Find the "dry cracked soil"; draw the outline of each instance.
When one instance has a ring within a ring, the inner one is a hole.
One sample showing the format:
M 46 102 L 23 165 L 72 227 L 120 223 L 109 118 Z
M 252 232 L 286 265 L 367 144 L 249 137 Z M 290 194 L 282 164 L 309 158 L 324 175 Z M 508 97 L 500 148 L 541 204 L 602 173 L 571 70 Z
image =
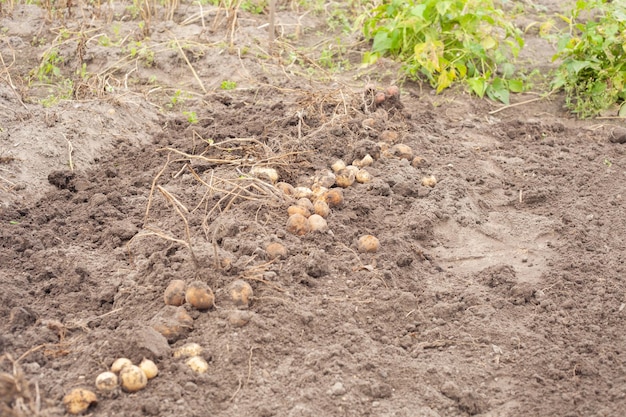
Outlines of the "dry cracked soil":
M 0 20 L 4 69 L 0 97 L 0 408 L 1 416 L 66 416 L 62 398 L 74 388 L 91 389 L 99 398 L 85 413 L 95 416 L 548 416 L 621 416 L 626 412 L 626 316 L 624 188 L 626 181 L 626 147 L 615 138 L 621 122 L 610 119 L 580 122 L 563 110 L 563 97 L 557 95 L 493 113 L 502 106 L 455 91 L 433 96 L 427 87 L 405 82 L 397 95 L 376 105 L 373 94 L 395 83 L 393 63 L 383 61 L 369 72 L 321 82 L 330 73 L 291 44 L 310 46 L 325 33 L 319 18 L 285 5 L 277 14 L 278 52 L 267 52 L 265 17 L 242 12 L 234 19 L 223 10 L 182 3 L 167 20 L 155 14 L 148 40 L 128 9 L 110 2 L 100 9 L 80 4 L 59 30 L 63 9 L 51 18 L 41 6 L 18 4 Z M 330 208 L 326 229 L 298 236 L 287 231 L 288 208 L 297 201 L 288 186 L 273 184 L 273 173 L 290 186 L 316 188 L 336 160 L 358 161 L 371 154 L 370 181 L 343 188 L 343 204 Z M 119 357 L 154 360 L 160 373 L 140 392 L 95 392 L 94 379 Z M 72 97 L 50 104 L 51 83 L 20 84 L 53 46 L 64 59 L 55 65 L 73 81 Z M 164 291 L 173 280 L 205 283 L 216 297 L 206 310 L 164 304 Z M 173 352 L 192 341 L 200 345 L 209 370 L 198 374 Z M 232 285 L 243 281 L 254 291 L 247 304 L 231 298 Z M 371 234 L 381 242 L 377 253 L 359 251 L 358 239 Z M 534 37 L 529 55 L 551 55 L 550 45 Z M 558 12 L 559 3 L 543 1 L 544 12 Z M 85 68 L 92 77 L 76 78 L 74 69 Z M 224 90 L 223 81 L 236 83 L 236 89 Z M 517 103 L 537 96 L 514 96 Z

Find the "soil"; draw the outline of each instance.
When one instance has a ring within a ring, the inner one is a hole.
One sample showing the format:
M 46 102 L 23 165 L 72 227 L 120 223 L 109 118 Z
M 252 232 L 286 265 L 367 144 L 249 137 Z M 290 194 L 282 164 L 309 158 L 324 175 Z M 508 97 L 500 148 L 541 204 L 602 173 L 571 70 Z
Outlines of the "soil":
M 277 15 L 280 55 L 267 52 L 265 17 L 242 12 L 235 23 L 220 9 L 205 6 L 206 20 L 197 19 L 199 8 L 185 3 L 177 9 L 172 22 L 155 14 L 149 39 L 143 38 L 129 11 L 111 4 L 98 11 L 81 4 L 72 18 L 58 11 L 51 21 L 44 8 L 18 4 L 1 20 L 5 69 L 0 94 L 0 368 L 0 413 L 4 416 L 64 416 L 63 397 L 76 386 L 95 390 L 94 379 L 120 357 L 155 360 L 160 372 L 142 391 L 101 393 L 86 413 L 96 416 L 497 416 L 618 416 L 626 409 L 626 372 L 624 210 L 626 146 L 613 138 L 622 126 L 614 120 L 579 121 L 565 111 L 561 95 L 506 108 L 453 90 L 436 96 L 425 86 L 404 82 L 400 96 L 375 105 L 369 83 L 377 92 L 394 83 L 398 65 L 383 60 L 374 68 L 336 75 L 290 45 L 314 45 L 325 20 L 286 6 Z M 295 202 L 264 177 L 249 174 L 260 167 L 275 168 L 282 182 L 307 187 L 338 158 L 350 163 L 368 153 L 374 157 L 371 182 L 343 188 L 344 204 L 331 209 L 327 231 L 297 236 L 286 232 L 287 208 Z M 74 79 L 73 96 L 46 107 L 40 101 L 51 93 L 50 83 L 21 83 L 53 44 L 65 58 L 59 69 L 70 78 L 84 62 L 91 79 Z M 216 297 L 209 310 L 164 305 L 164 290 L 174 279 L 207 283 Z M 199 375 L 172 352 L 191 341 L 200 344 L 209 370 Z M 250 284 L 254 292 L 249 305 L 232 302 L 229 289 L 239 279 Z M 374 253 L 358 252 L 357 238 L 368 233 L 380 239 L 380 249 Z M 408 145 L 417 159 L 405 159 L 388 149 L 396 143 Z M 74 33 L 89 33 L 81 50 L 79 36 L 60 37 L 59 20 Z M 272 260 L 266 247 L 280 242 L 288 253 Z M 95 18 L 82 28 L 79 10 Z M 434 188 L 421 184 L 427 175 L 436 177 Z M 235 90 L 220 89 L 222 81 L 235 81 Z M 529 94 L 512 98 L 517 103 L 537 97 Z M 106 33 L 117 46 L 107 46 L 100 36 Z M 558 3 L 544 2 L 548 12 L 558 10 Z M 528 34 L 537 49 L 545 41 Z

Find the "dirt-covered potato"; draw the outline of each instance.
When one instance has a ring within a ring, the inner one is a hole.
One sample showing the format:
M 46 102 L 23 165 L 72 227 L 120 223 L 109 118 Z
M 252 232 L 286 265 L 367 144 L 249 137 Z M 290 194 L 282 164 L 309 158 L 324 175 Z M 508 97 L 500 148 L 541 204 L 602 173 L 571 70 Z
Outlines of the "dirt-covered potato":
M 212 291 L 208 286 L 208 285 L 201 281 L 195 281 L 190 283 L 186 291 L 185 296 L 186 301 L 195 308 L 199 310 L 206 310 L 210 308 L 214 305 L 214 295 Z
M 298 187 L 295 187 L 294 190 L 293 197 L 297 199 L 304 198 L 308 198 L 310 199 L 313 194 L 313 192 L 310 188 L 306 187 L 300 187 L 302 186 Z
M 360 183 L 367 183 L 371 181 L 372 180 L 372 176 L 371 175 L 368 171 L 364 169 L 361 169 L 357 172 L 356 177 L 356 181 Z
M 74 389 L 63 398 L 63 403 L 68 413 L 73 414 L 80 414 L 86 411 L 91 406 L 97 404 L 97 398 L 96 394 L 89 390 L 80 388 Z
M 408 145 L 402 144 L 397 144 L 393 146 L 392 146 L 390 150 L 389 151 L 392 155 L 402 159 L 406 159 L 411 160 L 413 157 L 413 151 Z
M 250 175 L 259 179 L 270 182 L 273 184 L 277 182 L 279 178 L 279 175 L 276 169 L 268 167 L 253 166 L 250 171 Z
M 146 387 L 148 380 L 146 375 L 143 370 L 139 367 L 135 365 L 130 365 L 123 368 L 120 373 L 120 378 L 122 389 L 127 392 L 136 392 Z
M 345 168 L 346 168 L 346 163 L 342 160 L 341 159 L 336 161 L 331 165 L 331 169 L 332 169 L 334 173 L 336 173 Z
M 309 232 L 309 225 L 306 217 L 300 214 L 294 214 L 289 217 L 287 223 L 286 228 L 288 232 L 293 234 L 297 236 L 303 236 Z
M 273 242 L 268 244 L 266 248 L 266 252 L 269 259 L 277 259 L 275 258 L 285 259 L 288 253 L 287 248 L 282 244 L 277 242 Z
M 330 214 L 330 210 L 329 206 L 325 201 L 321 200 L 317 200 L 314 204 L 314 213 L 321 216 L 321 217 L 325 218 Z
M 364 253 L 374 253 L 378 251 L 380 247 L 379 240 L 375 236 L 371 235 L 363 235 L 358 239 L 358 243 L 357 247 L 359 252 Z
M 328 190 L 324 196 L 322 197 L 323 201 L 327 203 L 330 208 L 340 207 L 344 202 L 344 198 L 342 189 L 335 188 Z
M 309 224 L 309 228 L 311 232 L 324 232 L 328 230 L 328 228 L 327 221 L 321 216 L 317 214 L 312 214 L 308 219 Z
M 110 392 L 116 389 L 119 385 L 118 377 L 115 373 L 109 371 L 103 372 L 99 374 L 96 378 L 95 384 L 98 391 L 106 392 Z
M 247 308 L 252 300 L 253 294 L 253 290 L 249 283 L 245 281 L 241 280 L 237 280 L 230 284 L 229 292 L 231 299 L 236 306 L 240 308 Z
M 336 183 L 339 187 L 346 188 L 351 186 L 355 181 L 356 176 L 354 170 L 352 170 L 347 167 L 337 172 L 336 177 Z
M 179 306 L 185 303 L 185 289 L 186 285 L 183 280 L 172 280 L 168 285 L 164 293 L 164 301 L 166 305 Z
M 295 214 L 299 214 L 303 216 L 308 218 L 311 214 L 309 210 L 305 207 L 304 207 L 297 205 L 293 205 L 288 207 L 287 212 L 289 216 L 291 216 Z
M 280 182 L 276 184 L 275 183 L 275 187 L 288 196 L 293 196 L 295 191 L 293 186 L 285 182 Z

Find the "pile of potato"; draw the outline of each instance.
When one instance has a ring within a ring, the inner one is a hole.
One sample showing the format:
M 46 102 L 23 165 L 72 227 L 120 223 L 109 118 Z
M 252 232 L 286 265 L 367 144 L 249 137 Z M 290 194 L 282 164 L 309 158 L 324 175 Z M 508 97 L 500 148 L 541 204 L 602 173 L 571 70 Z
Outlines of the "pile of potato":
M 155 363 L 151 360 L 144 358 L 139 365 L 134 365 L 128 358 L 119 358 L 113 362 L 110 371 L 102 372 L 96 377 L 95 384 L 96 389 L 102 393 L 112 393 L 120 388 L 126 392 L 132 393 L 143 389 L 147 386 L 148 380 L 152 379 L 158 375 L 158 368 Z M 73 414 L 80 414 L 84 412 L 91 406 L 97 404 L 97 396 L 93 391 L 82 388 L 74 389 L 64 397 L 63 402 L 68 413 Z

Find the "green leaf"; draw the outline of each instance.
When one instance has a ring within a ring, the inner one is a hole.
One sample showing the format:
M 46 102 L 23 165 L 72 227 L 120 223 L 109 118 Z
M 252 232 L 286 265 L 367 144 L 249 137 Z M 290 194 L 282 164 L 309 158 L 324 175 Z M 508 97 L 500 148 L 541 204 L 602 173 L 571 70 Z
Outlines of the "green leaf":
M 626 117 L 626 102 L 623 102 L 620 106 L 619 111 L 618 113 L 619 117 Z
M 471 91 L 477 95 L 478 97 L 483 98 L 486 91 L 487 86 L 486 82 L 484 78 L 476 77 L 475 78 L 471 78 L 467 80 L 468 84 L 470 87 Z
M 524 91 L 524 84 L 522 80 L 518 79 L 510 79 L 512 80 L 508 80 L 508 86 L 510 91 L 516 93 L 520 93 Z

